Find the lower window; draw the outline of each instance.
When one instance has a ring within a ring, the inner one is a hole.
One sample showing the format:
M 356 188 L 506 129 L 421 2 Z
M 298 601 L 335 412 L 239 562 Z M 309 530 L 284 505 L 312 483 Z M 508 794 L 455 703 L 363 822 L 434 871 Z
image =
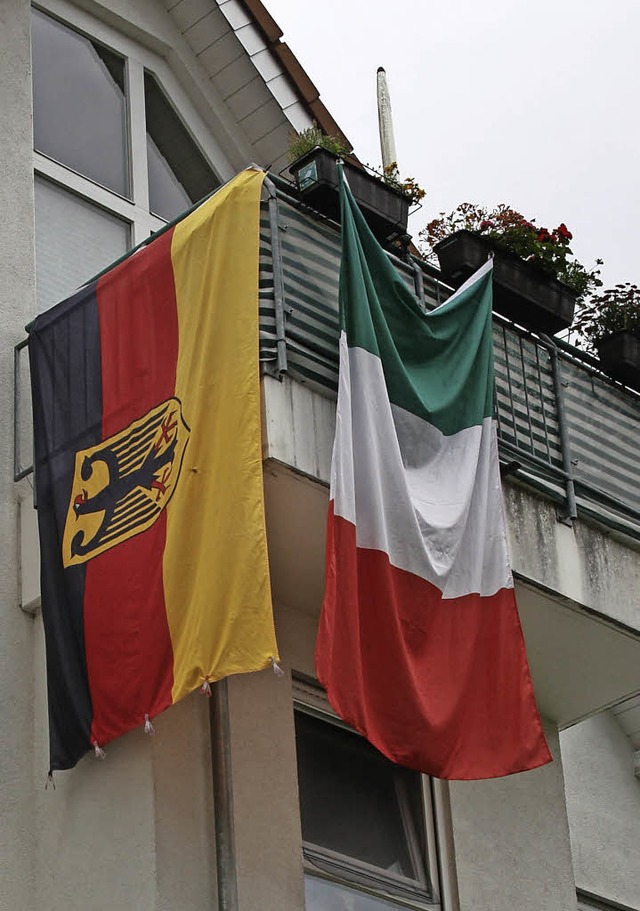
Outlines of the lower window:
M 306 873 L 305 878 L 305 901 L 306 911 L 404 911 L 408 907 L 416 907 L 416 904 L 399 903 L 390 899 L 367 893 L 342 883 L 338 883 Z
M 296 735 L 301 816 L 306 879 L 305 888 L 307 911 L 386 911 L 392 909 L 433 907 L 435 901 L 434 888 L 427 863 L 425 812 L 426 782 L 421 775 L 390 762 L 363 738 L 335 719 L 306 706 L 298 706 L 296 712 Z
M 577 892 L 577 903 L 578 911 L 634 911 L 630 906 L 621 904 L 617 902 L 608 900 L 595 894 L 578 889 Z

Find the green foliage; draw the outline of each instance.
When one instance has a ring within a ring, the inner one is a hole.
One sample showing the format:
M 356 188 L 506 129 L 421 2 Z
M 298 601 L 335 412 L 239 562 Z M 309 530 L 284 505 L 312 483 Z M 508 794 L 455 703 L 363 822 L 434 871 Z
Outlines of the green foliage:
M 423 244 L 422 250 L 427 258 L 433 257 L 433 246 L 456 231 L 467 230 L 485 237 L 496 251 L 505 251 L 531 263 L 569 286 L 576 294 L 579 302 L 588 293 L 601 285 L 598 268 L 588 270 L 574 258 L 570 245 L 572 235 L 563 222 L 552 231 L 534 224 L 535 220 L 529 220 L 505 204 L 501 204 L 491 211 L 470 203 L 461 203 L 451 214 L 442 213 L 420 232 L 419 237 Z M 596 267 L 603 261 L 597 260 Z
M 306 129 L 299 133 L 292 133 L 290 140 L 288 154 L 290 163 L 294 162 L 315 148 L 319 147 L 325 149 L 343 159 L 348 154 L 348 150 L 338 138 L 326 134 L 315 124 L 311 127 Z M 400 178 L 397 163 L 393 162 L 385 168 L 382 175 L 368 168 L 379 177 L 388 185 L 409 198 L 410 204 L 417 204 L 424 198 L 425 192 L 411 176 L 405 179 Z
M 288 153 L 290 162 L 292 163 L 316 147 L 321 147 L 340 157 L 344 157 L 348 151 L 341 141 L 337 138 L 326 134 L 315 124 L 299 133 L 293 133 L 290 140 Z
M 409 198 L 410 203 L 413 205 L 420 203 L 427 193 L 417 182 L 414 177 L 408 177 L 404 179 L 400 178 L 397 162 L 395 161 L 384 167 L 383 174 L 383 179 L 385 183 Z
M 576 347 L 583 347 L 591 353 L 596 354 L 596 342 L 618 331 L 626 330 L 640 338 L 640 289 L 637 285 L 627 282 L 618 285 L 590 298 L 579 305 L 573 328 L 580 334 L 576 342 Z

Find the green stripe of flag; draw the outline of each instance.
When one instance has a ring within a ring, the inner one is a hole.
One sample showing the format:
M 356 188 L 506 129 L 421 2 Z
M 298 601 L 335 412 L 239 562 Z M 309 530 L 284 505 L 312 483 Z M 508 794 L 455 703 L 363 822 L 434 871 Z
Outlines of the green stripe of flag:
M 341 213 L 344 250 L 340 276 L 340 323 L 346 334 L 349 347 L 360 347 L 380 357 L 391 402 L 423 418 L 447 436 L 479 423 L 493 414 L 493 370 L 491 269 L 435 310 L 425 314 L 368 227 L 345 181 L 341 181 Z

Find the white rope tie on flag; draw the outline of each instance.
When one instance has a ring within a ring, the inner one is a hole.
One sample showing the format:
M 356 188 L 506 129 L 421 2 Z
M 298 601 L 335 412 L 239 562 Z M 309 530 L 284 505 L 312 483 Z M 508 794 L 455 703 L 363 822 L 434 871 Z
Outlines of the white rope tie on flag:
M 278 663 L 272 655 L 270 659 L 275 676 L 280 677 L 284 677 L 284 672 Z
M 155 735 L 155 729 L 153 724 L 150 718 L 149 714 L 145 714 L 144 719 L 145 719 L 144 726 L 144 733 L 151 736 Z
M 103 760 L 107 757 L 105 751 L 101 749 L 97 741 L 93 742 L 95 757 L 96 759 Z
M 200 692 L 207 697 L 210 698 L 212 694 L 209 678 L 209 674 L 204 677 L 204 682 L 200 688 Z

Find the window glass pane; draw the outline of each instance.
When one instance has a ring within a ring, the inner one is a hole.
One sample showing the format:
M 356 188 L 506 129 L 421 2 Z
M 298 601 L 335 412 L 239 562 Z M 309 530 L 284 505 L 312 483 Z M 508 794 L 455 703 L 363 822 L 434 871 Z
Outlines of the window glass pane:
M 155 214 L 167 220 L 173 219 L 193 203 L 198 201 L 221 184 L 164 94 L 156 80 L 151 74 L 145 73 L 145 98 L 150 210 Z
M 166 160 L 161 154 L 152 139 L 147 133 L 147 151 L 150 209 L 153 213 L 169 221 L 190 207 L 192 203 L 186 191 L 175 176 Z
M 579 911 L 614 911 L 615 906 L 609 903 L 606 899 L 593 896 L 588 897 L 580 891 L 578 891 L 577 896 L 578 902 L 577 906 Z
M 395 902 L 364 894 L 344 885 L 305 875 L 305 905 L 306 911 L 397 911 L 405 911 L 406 907 Z
M 32 23 L 34 145 L 37 150 L 102 185 L 124 196 L 129 194 L 125 92 L 125 66 L 122 58 L 42 13 L 34 9 Z
M 420 775 L 388 761 L 361 736 L 299 711 L 296 718 L 299 784 L 303 838 L 306 842 L 361 861 L 386 871 L 424 882 L 423 851 L 415 849 L 415 843 L 423 829 L 421 806 Z
M 42 311 L 70 295 L 74 290 L 123 254 L 130 245 L 130 230 L 128 224 L 44 179 L 36 178 L 35 185 L 36 244 L 36 270 L 38 310 Z

